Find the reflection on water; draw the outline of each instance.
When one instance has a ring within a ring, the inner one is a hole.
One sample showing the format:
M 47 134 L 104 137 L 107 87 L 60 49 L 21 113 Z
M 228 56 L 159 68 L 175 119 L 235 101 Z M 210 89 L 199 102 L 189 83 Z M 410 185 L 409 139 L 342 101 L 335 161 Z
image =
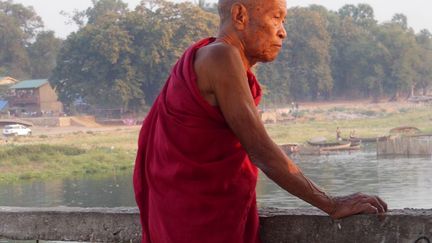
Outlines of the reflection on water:
M 412 208 L 432 208 L 432 162 L 431 158 L 377 158 L 375 153 L 371 151 L 369 152 L 358 152 L 350 154 L 341 154 L 325 156 L 301 156 L 294 159 L 306 175 L 333 195 L 344 195 L 356 192 L 361 192 L 378 195 L 386 201 L 391 209 Z M 272 182 L 264 176 L 261 176 L 258 188 L 260 205 L 266 206 L 286 208 L 299 207 L 310 207 L 308 204 L 290 195 L 278 187 Z
M 0 185 L 0 206 L 29 207 L 53 207 L 58 206 L 81 207 L 131 207 L 135 206 L 133 194 L 131 174 L 111 178 L 97 179 L 93 178 L 70 180 L 37 181 L 19 184 L 12 184 Z
M 360 191 L 378 195 L 386 201 L 391 209 L 408 208 L 432 208 L 432 158 L 377 158 L 374 151 L 324 156 L 303 156 L 295 158 L 295 160 L 307 176 L 311 177 L 314 181 L 333 195 L 342 195 Z M 0 185 L 0 206 L 37 207 L 69 206 L 74 207 L 135 207 L 132 188 L 131 174 L 113 178 L 99 179 L 62 180 L 30 182 L 19 184 L 12 184 Z M 257 188 L 258 196 L 258 201 L 261 206 L 286 208 L 299 207 L 310 207 L 305 203 L 290 195 L 281 189 L 263 175 L 261 175 Z

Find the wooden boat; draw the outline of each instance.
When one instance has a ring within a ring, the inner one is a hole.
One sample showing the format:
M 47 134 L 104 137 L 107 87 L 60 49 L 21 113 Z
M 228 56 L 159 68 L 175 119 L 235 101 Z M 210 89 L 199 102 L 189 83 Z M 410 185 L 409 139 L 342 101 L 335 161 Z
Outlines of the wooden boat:
M 330 142 L 324 141 L 321 139 L 312 139 L 307 142 L 308 146 L 310 147 L 303 152 L 305 152 L 309 151 L 309 154 L 327 154 L 330 152 L 346 151 L 359 150 L 360 148 L 361 142 L 360 140 L 346 141 L 336 141 Z
M 350 146 L 350 147 L 354 147 L 362 145 L 361 144 L 361 140 L 352 140 Z
M 308 144 L 301 144 L 299 147 L 299 153 L 302 155 L 320 155 L 322 154 L 319 147 L 312 146 Z
M 326 155 L 334 153 L 345 152 L 360 150 L 360 144 L 358 145 L 351 146 L 351 143 L 348 142 L 348 143 L 340 145 L 335 146 L 325 147 L 313 146 L 308 144 L 302 145 L 300 147 L 299 153 L 303 155 Z
M 309 145 L 323 148 L 326 147 L 326 148 L 331 147 L 336 147 L 334 148 L 341 147 L 348 147 L 352 144 L 351 143 L 350 141 L 344 141 L 326 142 L 315 142 L 310 140 L 308 143 Z
M 324 146 L 319 146 L 321 152 L 322 151 L 326 152 L 331 151 L 338 151 L 349 150 L 351 146 L 351 142 L 341 142 L 337 143 L 328 143 Z
M 351 141 L 352 143 L 354 142 L 369 143 L 373 143 L 379 141 L 385 141 L 391 136 L 382 136 L 378 137 L 357 137 L 343 138 L 343 141 Z
M 283 144 L 278 146 L 287 154 L 291 154 L 300 152 L 300 145 L 296 143 L 289 143 L 287 144 Z
M 337 151 L 356 151 L 361 149 L 361 145 L 359 144 L 355 144 L 357 145 L 351 145 L 348 147 L 341 148 L 335 149 L 330 150 L 326 148 L 322 148 L 320 149 L 324 152 Z

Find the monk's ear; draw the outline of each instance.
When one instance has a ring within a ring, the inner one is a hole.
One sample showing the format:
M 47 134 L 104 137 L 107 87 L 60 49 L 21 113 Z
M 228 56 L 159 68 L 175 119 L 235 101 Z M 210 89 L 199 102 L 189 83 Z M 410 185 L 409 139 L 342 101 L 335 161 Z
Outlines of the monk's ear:
M 247 9 L 244 5 L 239 3 L 235 3 L 234 5 L 233 3 L 231 10 L 231 14 L 232 22 L 234 26 L 237 30 L 244 30 L 245 26 L 246 27 L 248 20 L 248 13 Z

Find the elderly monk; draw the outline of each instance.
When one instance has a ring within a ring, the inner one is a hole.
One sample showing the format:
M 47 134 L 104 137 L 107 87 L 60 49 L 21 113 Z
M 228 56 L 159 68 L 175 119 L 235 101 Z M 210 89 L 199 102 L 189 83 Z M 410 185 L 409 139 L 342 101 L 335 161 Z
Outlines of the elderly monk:
M 325 212 L 335 219 L 362 213 L 377 214 L 387 212 L 387 206 L 379 197 L 360 194 L 341 197 L 331 197 L 309 180 L 301 171 L 268 136 L 256 108 L 262 95 L 259 84 L 250 69 L 258 62 L 268 62 L 274 60 L 282 47 L 282 42 L 287 34 L 283 25 L 287 9 L 285 0 L 219 0 L 219 11 L 221 20 L 219 33 L 216 38 L 207 38 L 191 46 L 177 62 L 165 85 L 144 122 L 139 139 L 139 145 L 134 174 L 134 185 L 136 200 L 139 207 L 143 229 L 142 240 L 147 243 L 259 243 L 259 219 L 257 211 L 255 190 L 258 172 L 257 167 L 282 188 Z

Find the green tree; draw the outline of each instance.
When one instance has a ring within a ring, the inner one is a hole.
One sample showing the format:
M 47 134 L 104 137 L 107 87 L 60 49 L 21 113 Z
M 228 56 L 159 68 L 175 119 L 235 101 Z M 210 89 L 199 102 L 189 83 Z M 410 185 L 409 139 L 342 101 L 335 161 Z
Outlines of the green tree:
M 406 28 L 404 24 L 399 22 L 392 22 L 390 23 L 386 23 L 380 26 L 377 36 L 377 40 L 381 42 L 388 51 L 388 55 L 389 57 L 385 66 L 386 78 L 384 81 L 384 86 L 388 93 L 392 93 L 393 100 L 399 99 L 401 93 L 410 91 L 415 84 L 417 79 L 416 65 L 419 63 L 418 55 L 419 51 L 418 46 L 416 42 L 414 33 Z
M 406 15 L 400 13 L 393 15 L 391 22 L 400 26 L 403 30 L 407 30 L 408 28 L 408 20 L 406 16 Z
M 93 5 L 94 6 L 87 9 L 86 12 L 85 16 L 87 17 L 88 21 L 89 24 L 96 23 L 100 18 L 104 18 L 107 15 L 112 15 L 123 16 L 128 12 L 127 7 L 128 5 L 121 0 L 92 0 Z
M 39 30 L 43 27 L 43 23 L 40 17 L 36 13 L 32 7 L 26 7 L 21 4 L 17 4 L 13 3 L 14 2 L 10 0 L 8 1 L 0 1 L 0 12 L 10 18 L 15 26 L 19 26 L 23 33 L 23 40 L 27 43 L 29 43 Z
M 37 33 L 43 25 L 43 24 L 40 18 L 31 7 L 25 7 L 21 4 L 16 4 L 11 1 L 0 1 L 0 69 L 5 70 L 6 75 L 12 76 L 19 79 L 31 77 L 30 62 L 27 50 L 28 47 Z
M 115 11 L 110 11 L 103 7 L 105 15 L 98 15 L 97 21 L 90 21 L 77 32 L 69 36 L 60 52 L 57 65 L 52 80 L 60 95 L 61 100 L 67 104 L 71 104 L 78 99 L 82 99 L 92 105 L 103 107 L 119 107 L 136 110 L 144 108 L 144 104 L 151 104 L 164 83 L 174 62 L 192 42 L 214 33 L 217 22 L 217 17 L 190 3 L 177 4 L 162 0 L 160 1 L 144 1 L 133 11 L 118 11 L 117 5 L 122 3 L 116 0 L 116 4 L 112 5 Z M 86 18 L 90 18 L 89 13 L 94 13 L 94 10 L 87 10 Z
M 361 26 L 365 27 L 369 27 L 372 25 L 376 24 L 376 20 L 374 18 L 374 11 L 372 7 L 370 5 L 366 4 L 359 4 L 356 6 L 351 4 L 347 4 L 340 8 L 338 12 L 341 17 L 345 19 L 345 18 L 349 18 L 350 19 L 355 23 Z
M 68 37 L 63 46 L 58 57 L 57 66 L 51 79 L 52 84 L 58 89 L 60 99 L 65 103 L 70 104 L 79 99 L 84 99 L 87 103 L 101 107 L 106 107 L 108 108 L 128 106 L 128 103 L 135 91 L 139 91 L 138 87 L 133 87 L 134 82 L 132 82 L 134 71 L 130 66 L 130 60 L 128 56 L 131 52 L 130 45 L 133 39 L 126 30 L 122 29 L 117 20 L 119 16 L 107 15 L 98 21 L 98 25 L 89 24 L 75 33 Z
M 128 17 L 126 25 L 131 35 L 140 37 L 134 39 L 134 50 L 132 58 L 138 69 L 137 75 L 142 82 L 141 89 L 144 92 L 145 102 L 151 105 L 165 82 L 174 63 L 187 47 L 192 43 L 200 39 L 211 35 L 216 32 L 218 21 L 217 15 L 207 12 L 195 5 L 188 3 L 184 3 L 176 4 L 169 1 L 143 1 Z
M 62 39 L 56 38 L 53 31 L 44 31 L 38 33 L 34 42 L 29 45 L 28 51 L 30 59 L 31 74 L 32 78 L 39 79 L 47 78 L 51 76 L 52 72 L 56 65 L 56 58 L 61 47 Z
M 292 93 L 296 96 L 308 96 L 314 99 L 320 96 L 327 98 L 330 96 L 333 88 L 333 80 L 330 67 L 330 49 L 331 37 L 326 28 L 327 23 L 325 18 L 317 12 L 309 10 L 305 8 L 292 8 L 289 12 L 287 23 L 287 27 L 289 47 L 286 53 L 291 77 L 295 78 L 292 84 Z
M 383 90 L 383 81 L 384 77 L 383 68 L 383 61 L 385 60 L 387 51 L 382 44 L 376 41 L 375 36 L 375 32 L 377 27 L 372 8 L 368 5 L 360 4 L 356 6 L 352 5 L 347 5 L 338 10 L 339 20 L 334 23 L 332 34 L 332 66 L 333 76 L 335 80 L 335 92 L 338 96 L 357 97 L 367 97 L 372 96 L 376 98 L 382 94 Z
M 417 74 L 418 72 L 417 78 L 415 82 L 417 88 L 422 90 L 422 95 L 426 95 L 428 90 L 432 84 L 432 34 L 427 30 L 423 28 L 416 36 L 416 41 L 419 47 L 419 61 L 417 67 Z

